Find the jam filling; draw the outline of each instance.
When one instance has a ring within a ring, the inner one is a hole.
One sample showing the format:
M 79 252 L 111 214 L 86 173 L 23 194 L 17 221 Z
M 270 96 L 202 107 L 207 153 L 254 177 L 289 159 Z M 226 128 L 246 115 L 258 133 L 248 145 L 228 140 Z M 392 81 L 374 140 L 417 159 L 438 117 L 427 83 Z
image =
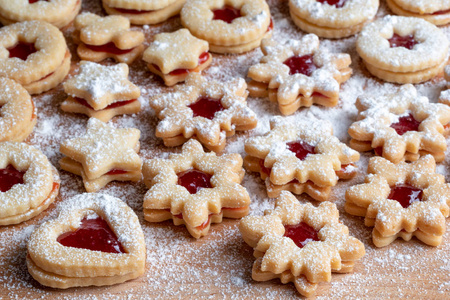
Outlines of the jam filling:
M 138 99 L 130 99 L 132 100 L 120 101 L 116 102 L 109 105 L 103 109 L 101 110 L 110 109 L 111 109 L 119 107 L 124 106 L 133 102 L 137 100 Z M 94 110 L 94 108 L 84 99 L 78 97 L 74 97 L 75 100 L 82 105 Z
M 282 63 L 286 65 L 290 68 L 290 75 L 299 74 L 303 74 L 307 76 L 309 76 L 318 68 L 315 64 L 313 60 L 313 55 L 306 55 L 302 56 L 294 56 L 289 58 Z
M 6 49 L 9 51 L 9 57 L 11 58 L 15 57 L 25 61 L 28 57 L 30 55 L 36 52 L 37 52 L 34 43 L 28 43 L 19 41 L 15 46 Z
M 80 226 L 76 231 L 64 233 L 57 238 L 58 242 L 63 245 L 69 247 L 79 248 L 110 253 L 126 253 L 123 247 L 115 234 L 111 229 L 106 221 L 99 217 L 92 219 L 85 218 L 81 222 Z
M 212 120 L 217 112 L 221 111 L 225 109 L 221 103 L 220 99 L 216 99 L 210 98 L 206 96 L 201 96 L 203 97 L 198 98 L 196 102 L 192 103 L 188 106 L 193 112 L 193 117 L 197 117 L 198 116 L 206 118 Z
M 240 9 L 237 9 L 231 6 L 224 6 L 224 7 L 220 9 L 216 9 L 212 11 L 214 15 L 213 20 L 221 20 L 229 24 L 232 23 L 233 20 L 238 18 L 242 16 L 241 15 Z
M 301 141 L 297 141 L 286 143 L 287 147 L 290 151 L 295 153 L 296 157 L 301 160 L 303 160 L 310 154 L 314 154 L 315 152 L 315 147 L 305 142 L 300 140 Z
M 348 1 L 346 0 L 316 0 L 321 3 L 325 3 L 331 6 L 335 6 L 336 8 L 340 8 L 344 6 L 344 4 Z
M 432 15 L 437 15 L 446 14 L 450 13 L 450 9 L 448 10 L 437 11 L 431 14 Z
M 136 48 L 124 49 L 120 49 L 112 42 L 102 45 L 91 45 L 85 44 L 86 47 L 91 50 L 98 52 L 104 52 L 113 54 L 118 55 L 120 55 L 128 53 L 134 50 Z
M 138 10 L 130 9 L 120 8 L 114 7 L 115 10 L 123 14 L 141 14 L 153 12 L 156 10 Z
M 390 127 L 394 129 L 398 133 L 396 134 L 402 135 L 407 132 L 410 131 L 418 131 L 419 125 L 422 123 L 416 120 L 415 120 L 411 113 L 410 115 L 400 117 L 398 121 L 398 122 L 391 124 Z
M 267 32 L 272 31 L 274 27 L 273 19 L 271 18 L 270 17 L 270 22 L 268 27 Z
M 284 225 L 285 229 L 285 231 L 284 236 L 289 238 L 293 240 L 296 245 L 301 248 L 303 248 L 308 243 L 312 241 L 320 241 L 319 237 L 318 236 L 318 232 L 314 228 L 303 222 L 299 223 L 301 224 L 293 225 Z
M 128 171 L 119 169 L 113 169 L 111 170 L 104 175 L 116 175 L 128 173 Z
M 47 2 L 50 0 L 28 0 L 29 4 L 31 4 L 35 3 L 39 1 L 47 1 Z
M 177 174 L 178 178 L 177 184 L 183 186 L 188 190 L 190 194 L 196 194 L 200 189 L 205 188 L 212 188 L 211 179 L 212 175 L 206 173 L 195 169 L 191 169 Z
M 4 169 L 0 169 L 0 191 L 2 192 L 6 192 L 11 189 L 14 185 L 19 184 L 23 184 L 23 177 L 25 173 L 26 172 L 19 171 L 12 166 L 13 165 L 9 165 Z
M 195 71 L 196 68 L 206 62 L 209 59 L 210 55 L 208 51 L 204 52 L 199 56 L 198 65 L 197 67 L 193 69 L 176 69 L 168 73 L 168 75 L 175 75 L 173 76 L 189 73 L 193 71 Z M 152 64 L 154 68 L 161 72 L 160 68 L 155 64 Z
M 398 184 L 400 185 L 396 185 L 392 188 L 388 198 L 389 199 L 395 200 L 399 202 L 403 208 L 408 208 L 413 202 L 422 201 L 423 194 L 423 190 L 406 184 Z
M 392 37 L 388 40 L 391 48 L 398 47 L 403 47 L 410 50 L 417 44 L 419 43 L 415 40 L 413 35 L 401 36 L 395 33 L 394 33 Z

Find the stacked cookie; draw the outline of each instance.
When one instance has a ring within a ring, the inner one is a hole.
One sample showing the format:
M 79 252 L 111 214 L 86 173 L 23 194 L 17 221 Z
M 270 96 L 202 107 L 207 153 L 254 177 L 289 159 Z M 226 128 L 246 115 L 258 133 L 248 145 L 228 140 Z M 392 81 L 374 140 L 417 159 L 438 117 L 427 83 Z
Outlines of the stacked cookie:
M 387 0 L 386 2 L 389 8 L 396 14 L 404 16 L 421 18 L 427 21 L 436 25 L 444 25 L 450 22 L 450 1 L 436 0 L 419 1 L 415 0 Z

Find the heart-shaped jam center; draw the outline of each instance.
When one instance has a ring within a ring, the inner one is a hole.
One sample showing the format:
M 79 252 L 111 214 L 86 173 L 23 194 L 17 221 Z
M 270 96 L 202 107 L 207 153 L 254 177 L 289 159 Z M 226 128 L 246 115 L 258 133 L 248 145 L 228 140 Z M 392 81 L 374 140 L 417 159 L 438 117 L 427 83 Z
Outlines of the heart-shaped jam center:
M 423 194 L 423 190 L 406 184 L 399 184 L 391 188 L 391 191 L 388 197 L 388 199 L 396 200 L 397 201 L 401 204 L 403 208 L 406 208 L 410 206 L 413 202 L 422 201 Z
M 111 229 L 106 221 L 99 217 L 93 218 L 89 218 L 85 217 L 81 222 L 80 226 L 76 231 L 64 233 L 57 238 L 57 241 L 64 246 L 85 249 L 110 253 L 126 253 L 123 247 L 115 234 Z
M 9 51 L 9 57 L 11 58 L 15 57 L 25 61 L 28 57 L 30 55 L 38 51 L 36 49 L 33 43 L 27 43 L 19 41 L 17 44 L 12 47 L 6 49 Z
M 212 188 L 211 179 L 212 175 L 206 173 L 195 169 L 191 169 L 177 174 L 178 178 L 177 184 L 183 186 L 188 190 L 190 194 L 196 194 L 200 189 L 205 188 Z
M 212 11 L 214 15 L 213 20 L 221 20 L 229 24 L 235 19 L 241 17 L 241 14 L 240 9 L 237 9 L 231 6 L 224 6 L 223 8 L 219 9 L 212 10 Z
M 120 55 L 128 53 L 134 50 L 134 48 L 126 49 L 120 49 L 112 42 L 102 45 L 91 45 L 85 44 L 85 46 L 89 49 L 93 51 L 100 52 L 104 52 L 113 54 L 118 55 Z
M 285 231 L 284 236 L 289 238 L 293 240 L 296 245 L 301 248 L 302 248 L 308 243 L 312 241 L 320 241 L 319 237 L 318 236 L 318 231 L 317 231 L 312 227 L 307 224 L 308 223 L 301 222 L 300 224 L 294 225 L 284 225 L 285 229 Z
M 321 3 L 325 3 L 329 5 L 334 6 L 337 8 L 340 8 L 344 6 L 344 4 L 348 1 L 346 0 L 316 0 Z
M 315 147 L 301 140 L 297 141 L 295 141 L 286 143 L 287 149 L 294 153 L 298 159 L 303 160 L 305 159 L 307 155 L 316 153 L 315 152 Z
M 282 63 L 286 65 L 290 68 L 290 75 L 299 74 L 303 74 L 307 76 L 309 76 L 318 68 L 313 59 L 313 55 L 306 55 L 302 56 L 294 56 L 289 58 Z
M 410 50 L 417 44 L 419 43 L 415 40 L 413 35 L 401 36 L 395 33 L 394 33 L 392 37 L 388 40 L 391 48 L 398 47 L 403 47 Z
M 391 124 L 390 127 L 394 129 L 398 133 L 396 134 L 402 135 L 405 133 L 409 131 L 418 131 L 419 126 L 421 123 L 414 118 L 412 114 L 408 114 L 410 115 L 403 116 L 399 118 L 398 122 Z
M 11 189 L 14 185 L 19 184 L 23 184 L 23 177 L 25 173 L 26 172 L 19 171 L 12 166 L 13 165 L 9 165 L 4 169 L 0 169 L 0 191 L 2 192 L 6 192 Z
M 211 120 L 213 119 L 216 113 L 225 109 L 221 103 L 221 101 L 217 99 L 210 98 L 206 96 L 203 96 L 199 98 L 198 97 L 197 101 L 187 106 L 193 111 L 193 117 L 198 117 L 196 116 L 204 117 Z

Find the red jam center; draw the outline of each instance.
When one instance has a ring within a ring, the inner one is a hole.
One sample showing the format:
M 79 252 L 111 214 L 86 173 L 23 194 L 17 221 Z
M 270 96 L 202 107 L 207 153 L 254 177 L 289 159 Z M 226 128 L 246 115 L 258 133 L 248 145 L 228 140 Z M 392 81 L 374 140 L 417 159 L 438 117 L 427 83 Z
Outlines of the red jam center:
M 11 189 L 14 185 L 19 184 L 23 184 L 23 177 L 25 173 L 26 172 L 19 171 L 15 169 L 12 165 L 8 165 L 5 169 L 0 169 L 0 191 L 2 192 L 6 192 Z
M 36 47 L 35 49 L 34 43 L 29 43 L 21 42 L 19 41 L 16 45 L 7 49 L 9 52 L 9 57 L 11 58 L 15 57 L 25 61 L 30 54 L 37 52 Z
M 240 10 L 230 6 L 224 6 L 224 7 L 220 9 L 216 9 L 212 11 L 214 15 L 213 20 L 221 20 L 229 24 L 235 19 L 241 17 L 241 13 Z
M 205 188 L 212 188 L 211 182 L 210 182 L 212 175 L 206 173 L 195 169 L 191 169 L 177 174 L 178 178 L 177 184 L 183 186 L 188 190 L 190 194 L 196 194 L 200 189 Z
M 394 128 L 397 133 L 397 134 L 402 135 L 407 132 L 410 131 L 418 131 L 419 125 L 422 123 L 416 120 L 415 120 L 411 113 L 410 115 L 400 117 L 398 121 L 398 122 L 391 124 L 390 128 Z
M 197 101 L 187 106 L 193 111 L 193 116 L 196 117 L 198 116 L 206 118 L 212 120 L 214 117 L 216 112 L 217 112 L 221 111 L 225 109 L 221 103 L 220 100 L 214 99 L 204 96 L 197 99 Z
M 111 109 L 119 107 L 124 106 L 131 103 L 135 101 L 137 101 L 137 99 L 132 99 L 130 100 L 120 101 L 113 103 L 109 105 L 103 109 L 101 110 L 110 109 Z M 91 109 L 94 109 L 86 100 L 78 97 L 73 98 L 79 103 L 82 105 L 87 107 Z
M 31 4 L 35 3 L 39 1 L 47 1 L 47 2 L 50 0 L 28 0 L 29 4 Z
M 64 246 L 111 253 L 126 253 L 114 232 L 111 229 L 106 221 L 99 217 L 92 219 L 88 219 L 85 217 L 81 222 L 80 226 L 76 231 L 64 233 L 57 238 L 57 241 Z
M 400 184 L 402 185 L 397 185 L 392 188 L 390 193 L 388 197 L 388 199 L 396 200 L 397 201 L 401 204 L 403 208 L 407 208 L 408 207 L 414 202 L 418 201 L 422 201 L 423 193 L 422 189 L 417 188 L 404 184 Z
M 302 56 L 294 56 L 289 58 L 283 62 L 286 65 L 290 68 L 290 75 L 299 74 L 297 73 L 303 74 L 307 76 L 309 76 L 318 68 L 315 64 L 313 60 L 313 55 L 306 55 Z
M 134 48 L 126 49 L 120 49 L 112 42 L 102 45 L 94 46 L 96 45 L 89 45 L 85 44 L 86 47 L 91 50 L 98 52 L 104 52 L 113 54 L 118 55 L 120 55 L 128 53 L 134 50 Z
M 344 6 L 344 4 L 348 1 L 346 0 L 316 0 L 321 3 L 325 3 L 329 5 L 335 6 L 336 8 L 340 8 Z
M 388 40 L 391 48 L 398 47 L 403 47 L 408 49 L 411 50 L 418 42 L 415 40 L 413 35 L 401 36 L 395 33 L 394 33 L 392 37 Z
M 303 222 L 299 223 L 301 224 L 293 225 L 284 225 L 285 229 L 285 231 L 284 236 L 289 238 L 293 240 L 296 245 L 301 248 L 302 248 L 308 243 L 312 241 L 320 241 L 319 237 L 318 236 L 318 232 L 314 228 Z
M 316 153 L 315 152 L 315 147 L 305 142 L 300 140 L 301 141 L 297 141 L 286 143 L 287 147 L 290 151 L 295 153 L 296 157 L 301 160 L 305 159 L 307 155 Z

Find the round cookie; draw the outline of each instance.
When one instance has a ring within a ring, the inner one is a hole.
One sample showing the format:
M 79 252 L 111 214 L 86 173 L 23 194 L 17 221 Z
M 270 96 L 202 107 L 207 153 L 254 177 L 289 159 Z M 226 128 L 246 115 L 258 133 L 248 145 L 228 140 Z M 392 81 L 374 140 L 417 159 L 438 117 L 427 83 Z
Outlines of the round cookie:
M 424 19 L 427 21 L 436 25 L 444 25 L 450 22 L 450 1 L 434 0 L 427 0 L 423 1 L 411 0 L 386 0 L 387 5 L 395 14 L 410 17 L 415 17 Z

